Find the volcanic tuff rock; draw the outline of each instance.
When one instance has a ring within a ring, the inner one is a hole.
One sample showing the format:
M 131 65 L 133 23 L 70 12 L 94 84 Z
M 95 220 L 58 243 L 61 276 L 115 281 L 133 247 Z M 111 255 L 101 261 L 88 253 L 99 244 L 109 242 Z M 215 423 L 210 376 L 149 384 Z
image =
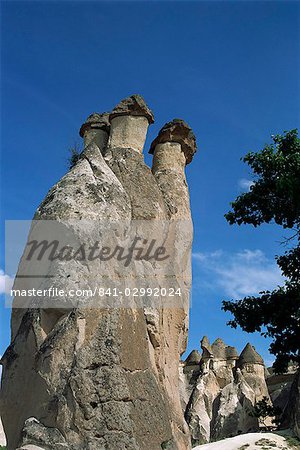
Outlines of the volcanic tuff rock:
M 287 404 L 289 398 L 289 394 L 293 380 L 294 380 L 296 370 L 288 370 L 288 372 L 283 374 L 274 374 L 272 368 L 268 368 L 266 375 L 266 380 L 271 399 L 274 406 L 278 407 L 282 410 L 284 410 Z
M 150 153 L 154 153 L 155 149 L 158 144 L 162 144 L 168 142 L 176 142 L 180 144 L 181 148 L 184 153 L 186 160 L 186 164 L 190 163 L 196 151 L 196 140 L 191 128 L 181 119 L 175 119 L 172 121 L 167 123 L 160 131 L 156 139 L 152 143 L 150 149 Z
M 291 428 L 300 439 L 300 420 L 299 403 L 300 405 L 299 370 L 296 364 L 291 362 L 286 373 L 280 374 L 275 374 L 272 368 L 268 368 L 267 377 L 266 381 L 267 381 L 268 388 L 273 405 L 282 411 L 282 428 Z
M 284 409 L 283 414 L 283 421 L 282 428 L 291 428 L 295 434 L 300 439 L 300 373 L 299 368 L 294 375 L 289 394 L 288 400 Z
M 109 113 L 101 113 L 103 114 L 95 113 L 91 113 L 93 114 L 89 115 L 85 122 L 81 127 L 79 133 L 81 137 L 84 137 L 85 132 L 89 132 L 92 129 L 101 129 L 109 133 L 110 126 L 109 117 Z
M 6 438 L 4 432 L 2 422 L 0 417 L 0 446 L 5 446 L 6 444 Z
M 147 118 L 149 123 L 150 124 L 154 123 L 154 117 L 153 113 L 149 108 L 145 102 L 142 96 L 138 95 L 133 95 L 123 100 L 114 108 L 110 114 L 110 119 L 111 121 L 114 117 L 127 115 L 136 116 L 143 116 Z
M 190 436 L 180 403 L 178 374 L 180 358 L 186 347 L 188 322 L 192 228 L 185 168 L 195 150 L 195 141 L 188 126 L 181 122 L 180 128 L 184 138 L 182 145 L 170 135 L 162 146 L 152 146 L 155 162 L 151 171 L 144 163 L 142 151 L 149 123 L 153 122 L 153 115 L 140 96 L 133 96 L 122 101 L 111 113 L 107 123 L 107 114 L 93 113 L 79 131 L 84 140 L 84 150 L 74 167 L 53 186 L 36 211 L 29 238 L 42 234 L 43 227 L 53 224 L 64 231 L 64 237 L 70 234 L 76 241 L 90 243 L 98 241 L 110 231 L 114 243 L 119 244 L 130 229 L 142 222 L 143 237 L 150 241 L 153 235 L 173 243 L 174 253 L 171 260 L 160 266 L 156 260 L 136 260 L 130 266 L 130 278 L 123 277 L 123 273 L 111 259 L 104 264 L 97 260 L 92 266 L 79 259 L 52 259 L 44 269 L 50 277 L 34 280 L 17 278 L 14 288 L 22 286 L 46 289 L 53 286 L 67 290 L 78 286 L 93 289 L 105 280 L 115 284 L 121 293 L 127 286 L 132 287 L 144 278 L 160 288 L 168 282 L 174 288 L 182 288 L 182 295 L 177 303 L 168 303 L 165 296 L 142 303 L 134 297 L 126 298 L 121 294 L 117 299 L 106 296 L 102 303 L 91 303 L 89 298 L 53 298 L 50 306 L 47 299 L 14 299 L 12 318 L 12 341 L 2 359 L 3 369 L 0 408 L 10 450 L 31 445 L 46 449 L 93 450 L 159 450 L 163 449 L 186 450 L 190 448 Z M 17 274 L 32 274 L 39 266 L 32 267 L 23 254 Z M 194 149 L 187 154 L 185 148 Z M 168 223 L 173 233 L 168 233 Z M 164 226 L 160 234 L 160 222 Z M 121 230 L 113 227 L 121 224 Z
M 227 345 L 219 337 L 211 346 L 206 335 L 201 342 L 202 354 L 201 359 L 198 351 L 194 350 L 190 354 L 180 368 L 180 372 L 182 404 L 187 422 L 189 426 L 193 445 L 202 444 L 238 434 L 258 430 L 258 420 L 250 416 L 249 412 L 254 405 L 265 396 L 269 398 L 268 390 L 266 385 L 264 364 L 262 359 L 251 345 L 247 344 L 239 357 L 235 348 Z

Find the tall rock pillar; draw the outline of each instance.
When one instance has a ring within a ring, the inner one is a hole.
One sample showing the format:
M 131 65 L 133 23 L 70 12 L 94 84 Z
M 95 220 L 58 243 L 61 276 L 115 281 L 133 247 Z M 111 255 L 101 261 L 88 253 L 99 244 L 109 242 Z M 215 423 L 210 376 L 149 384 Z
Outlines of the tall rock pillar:
M 169 302 L 161 311 L 161 325 L 163 342 L 159 350 L 160 365 L 162 369 L 163 382 L 170 398 L 174 399 L 173 403 L 177 406 L 174 412 L 176 419 L 175 423 L 180 424 L 180 419 L 182 415 L 179 396 L 179 379 L 173 375 L 179 371 L 179 358 L 186 349 L 189 314 L 189 295 L 191 279 L 191 268 L 190 251 L 192 243 L 193 228 L 191 216 L 189 195 L 185 172 L 186 165 L 190 163 L 196 151 L 196 144 L 194 135 L 190 127 L 182 120 L 174 119 L 163 127 L 151 145 L 150 152 L 153 156 L 152 172 L 163 196 L 167 211 L 167 216 L 173 228 L 174 238 L 174 267 L 172 284 L 181 288 L 181 297 L 175 301 L 173 305 Z M 185 428 L 185 422 L 181 422 Z
M 35 445 L 44 450 L 189 450 L 190 436 L 181 410 L 178 386 L 178 371 L 180 355 L 185 349 L 187 332 L 192 232 L 188 193 L 184 170 L 195 151 L 195 139 L 184 122 L 178 121 L 168 128 L 168 140 L 155 145 L 153 173 L 144 162 L 142 152 L 149 124 L 153 122 L 153 115 L 141 97 L 134 95 L 122 101 L 108 114 L 93 113 L 79 130 L 84 142 L 84 149 L 71 169 L 51 189 L 36 211 L 28 240 L 33 240 L 36 234 L 43 237 L 43 226 L 48 230 L 51 223 L 63 230 L 63 240 L 71 235 L 74 242 L 87 249 L 96 248 L 93 244 L 109 245 L 118 252 L 132 231 L 141 242 L 167 239 L 174 253 L 165 266 L 158 264 L 158 258 L 132 258 L 127 271 L 122 259 L 107 258 L 94 249 L 90 260 L 79 250 L 72 257 L 47 259 L 46 276 L 37 279 L 34 286 L 46 290 L 53 285 L 67 294 L 60 298 L 26 299 L 26 308 L 20 308 L 19 299 L 14 298 L 11 343 L 2 359 L 3 369 L 0 409 L 8 442 L 8 450 L 14 450 L 25 445 Z M 161 291 L 172 269 L 171 286 L 183 288 L 178 303 L 172 304 Z M 147 287 L 148 281 L 158 288 L 159 296 L 148 299 L 146 295 L 134 296 L 132 288 Z M 32 269 L 25 250 L 20 263 L 18 275 L 29 274 Z M 96 294 L 93 298 L 77 295 L 68 297 L 74 287 L 95 290 Z M 98 293 L 100 287 L 118 288 L 114 295 Z M 172 221 L 174 233 L 168 233 Z M 124 295 L 126 287 L 130 294 Z

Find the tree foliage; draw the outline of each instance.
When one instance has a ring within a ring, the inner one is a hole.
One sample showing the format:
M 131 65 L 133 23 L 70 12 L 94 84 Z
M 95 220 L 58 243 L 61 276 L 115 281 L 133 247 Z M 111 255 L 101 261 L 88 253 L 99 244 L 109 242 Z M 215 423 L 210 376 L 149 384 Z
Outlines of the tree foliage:
M 274 367 L 276 372 L 284 372 L 287 368 L 289 361 L 296 361 L 299 365 L 300 329 L 300 141 L 297 130 L 293 130 L 282 135 L 273 136 L 271 144 L 265 146 L 260 152 L 247 154 L 242 160 L 249 165 L 255 178 L 249 192 L 243 193 L 231 204 L 232 209 L 224 216 L 230 224 L 250 224 L 256 227 L 264 223 L 275 223 L 284 228 L 292 231 L 293 236 L 286 241 L 297 244 L 282 255 L 276 257 L 277 263 L 286 279 L 285 284 L 272 291 L 266 291 L 257 296 L 249 296 L 235 302 L 231 301 L 223 301 L 223 309 L 232 313 L 235 318 L 228 323 L 233 327 L 239 326 L 245 331 L 250 332 L 259 331 L 262 335 L 272 337 L 270 352 L 276 356 Z
M 260 425 L 262 425 L 267 428 L 268 428 L 266 424 L 266 419 L 271 418 L 273 423 L 279 423 L 279 418 L 282 412 L 281 408 L 277 407 L 274 407 L 270 402 L 267 397 L 263 397 L 260 401 L 257 402 L 253 408 L 249 413 L 250 416 L 258 418 Z

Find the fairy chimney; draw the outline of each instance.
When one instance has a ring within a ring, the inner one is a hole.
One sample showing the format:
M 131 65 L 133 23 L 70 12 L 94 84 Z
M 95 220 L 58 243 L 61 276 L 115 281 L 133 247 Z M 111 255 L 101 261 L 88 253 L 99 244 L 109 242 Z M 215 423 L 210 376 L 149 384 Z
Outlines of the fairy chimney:
M 264 362 L 262 358 L 256 351 L 254 347 L 248 342 L 245 347 L 241 353 L 237 361 L 236 366 L 241 372 L 243 376 L 246 381 L 254 391 L 256 396 L 256 401 L 260 400 L 264 397 L 269 398 L 269 395 L 265 379 L 265 367 Z
M 140 95 L 133 95 L 121 101 L 112 111 L 109 116 L 111 126 L 111 130 L 108 145 L 109 148 L 130 148 L 141 153 L 143 149 L 146 137 L 148 126 L 154 122 L 154 117 L 152 111 L 149 109 L 144 100 Z
M 184 169 L 196 147 L 190 130 L 180 124 L 180 133 L 169 133 L 168 140 L 155 146 L 154 167 L 164 167 L 163 173 L 146 165 L 142 153 L 148 127 L 153 121 L 153 115 L 141 96 L 135 95 L 120 102 L 109 115 L 96 113 L 91 114 L 81 128 L 80 133 L 84 140 L 84 150 L 75 165 L 51 189 L 34 214 L 35 222 L 30 231 L 29 240 L 34 239 L 36 231 L 53 222 L 63 227 L 80 243 L 101 242 L 108 232 L 114 245 L 120 246 L 130 230 L 137 230 L 149 243 L 153 237 L 166 240 L 175 251 L 157 275 L 158 260 L 137 259 L 130 267 L 130 276 L 126 276 L 111 258 L 103 264 L 100 258 L 92 264 L 83 259 L 49 260 L 46 273 L 48 277 L 35 279 L 37 287 L 49 288 L 53 285 L 67 292 L 75 287 L 94 289 L 105 283 L 111 287 L 118 286 L 118 298 L 97 296 L 93 302 L 77 297 L 70 299 L 66 296 L 49 305 L 46 298 L 41 298 L 38 303 L 27 298 L 26 308 L 20 310 L 15 297 L 12 314 L 12 342 L 2 358 L 3 367 L 0 410 L 8 442 L 7 450 L 14 450 L 22 445 L 65 450 L 100 448 L 137 450 L 190 449 L 190 434 L 182 411 L 179 392 L 179 375 L 180 357 L 186 349 L 188 324 L 192 230 L 188 190 L 184 173 Z M 162 295 L 148 299 L 124 295 L 124 288 L 145 286 L 145 280 L 160 289 L 168 284 L 175 289 L 181 289 L 182 296 L 169 299 Z M 17 280 L 19 284 L 30 268 L 24 255 L 20 262 Z M 122 225 L 121 232 L 114 228 L 116 224 Z M 167 233 L 171 224 L 173 233 Z M 32 281 L 26 278 L 28 288 Z
M 100 113 L 94 113 L 90 115 L 82 125 L 79 132 L 80 136 L 84 139 L 84 147 L 86 147 L 93 142 L 101 149 L 103 149 L 106 147 L 108 139 L 110 127 L 109 121 L 109 117 L 108 113 L 98 114 Z

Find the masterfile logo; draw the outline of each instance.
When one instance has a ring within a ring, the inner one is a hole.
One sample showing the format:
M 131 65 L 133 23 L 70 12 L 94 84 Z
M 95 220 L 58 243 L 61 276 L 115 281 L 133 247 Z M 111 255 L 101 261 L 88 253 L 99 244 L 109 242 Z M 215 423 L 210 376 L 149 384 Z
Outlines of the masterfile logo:
M 189 247 L 192 234 L 190 222 L 182 220 L 156 220 L 134 220 L 121 222 L 86 220 L 77 220 L 55 221 L 51 220 L 23 221 L 7 221 L 6 226 L 6 264 L 7 272 L 16 274 L 14 286 L 10 291 L 14 308 L 62 308 L 99 307 L 143 307 L 150 302 L 155 303 L 156 307 L 162 302 L 164 306 L 172 307 L 186 296 L 190 287 L 190 256 Z M 18 239 L 23 233 L 23 240 Z M 11 297 L 7 300 L 11 305 Z

